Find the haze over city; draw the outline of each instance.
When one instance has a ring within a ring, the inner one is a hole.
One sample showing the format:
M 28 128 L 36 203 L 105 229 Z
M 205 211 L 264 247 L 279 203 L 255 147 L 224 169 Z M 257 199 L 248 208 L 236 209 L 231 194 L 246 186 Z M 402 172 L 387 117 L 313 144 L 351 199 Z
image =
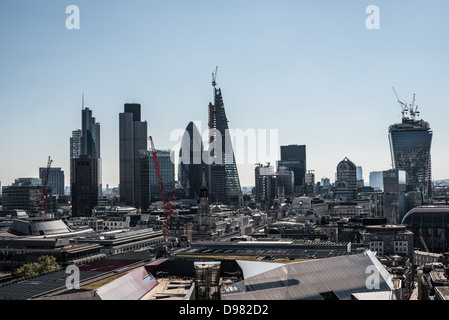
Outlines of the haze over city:
M 0 132 L 1 136 L 0 179 L 4 187 L 19 177 L 38 177 L 38 167 L 45 167 L 48 155 L 52 157 L 54 167 L 60 167 L 66 172 L 66 185 L 69 185 L 69 139 L 73 130 L 80 128 L 82 97 L 101 126 L 103 185 L 117 186 L 119 182 L 118 130 L 119 116 L 125 103 L 141 103 L 143 119 L 148 120 L 148 133 L 153 136 L 157 148 L 171 148 L 177 144 L 169 138 L 174 130 L 184 129 L 191 120 L 201 124 L 201 134 L 207 129 L 207 105 L 213 100 L 212 73 L 218 65 L 217 86 L 221 88 L 230 129 L 278 130 L 278 145 L 298 144 L 307 146 L 307 170 L 314 170 L 317 181 L 324 176 L 333 180 L 337 165 L 345 156 L 362 168 L 366 182 L 370 172 L 391 169 L 391 160 L 388 139 L 388 126 L 401 121 L 401 110 L 393 91 L 394 86 L 401 99 L 410 103 L 414 92 L 422 119 L 429 122 L 432 134 L 432 179 L 449 179 L 447 141 L 449 127 L 445 122 L 449 114 L 446 104 L 449 46 L 443 37 L 448 29 L 446 14 L 449 4 L 445 1 L 394 3 L 387 1 L 236 1 L 133 1 L 129 2 L 89 1 L 7 1 L 0 3 L 0 37 L 3 43 L 0 64 Z M 76 4 L 80 10 L 80 29 L 66 29 L 66 8 Z M 380 29 L 367 29 L 365 22 L 369 15 L 364 10 L 373 3 L 380 9 Z M 254 185 L 254 162 L 238 166 L 241 186 Z M 279 155 L 272 155 L 271 161 L 274 165 Z

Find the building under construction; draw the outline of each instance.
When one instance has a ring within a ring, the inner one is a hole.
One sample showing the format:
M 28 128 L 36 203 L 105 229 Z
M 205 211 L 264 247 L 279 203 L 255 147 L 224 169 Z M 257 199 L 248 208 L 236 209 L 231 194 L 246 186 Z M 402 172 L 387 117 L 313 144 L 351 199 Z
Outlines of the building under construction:
M 432 132 L 428 122 L 415 119 L 419 114 L 418 107 L 415 103 L 415 96 L 413 96 L 413 102 L 410 104 L 403 103 L 398 97 L 398 101 L 402 108 L 402 122 L 389 126 L 389 138 L 392 162 L 393 168 L 406 171 L 407 175 L 407 191 L 420 191 L 424 199 L 431 198 L 431 157 L 430 153 L 432 137 Z
M 220 88 L 216 88 L 216 79 L 217 69 L 213 74 L 212 81 L 214 96 L 214 103 L 209 103 L 209 132 L 210 144 L 213 146 L 210 155 L 213 161 L 209 168 L 209 175 L 210 197 L 211 201 L 227 204 L 238 204 L 241 188 L 235 158 L 228 126 L 228 120 L 226 116 L 222 94 Z

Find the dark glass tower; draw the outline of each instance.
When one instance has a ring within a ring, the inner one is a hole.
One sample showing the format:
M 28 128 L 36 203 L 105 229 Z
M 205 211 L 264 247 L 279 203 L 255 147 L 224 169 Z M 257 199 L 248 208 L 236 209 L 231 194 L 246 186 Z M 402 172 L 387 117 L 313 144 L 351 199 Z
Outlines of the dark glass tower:
M 209 103 L 209 119 L 210 143 L 214 146 L 211 151 L 210 155 L 213 162 L 209 167 L 209 174 L 210 196 L 212 202 L 216 201 L 228 204 L 238 204 L 241 188 L 235 158 L 228 126 L 228 120 L 226 116 L 221 89 L 216 87 L 215 77 L 217 73 L 214 73 L 212 82 L 214 95 L 214 104 Z
M 413 103 L 408 105 L 399 101 L 402 106 L 402 122 L 389 126 L 389 142 L 393 168 L 406 171 L 407 177 L 407 191 L 420 191 L 425 199 L 431 197 L 431 162 L 430 153 L 432 137 L 432 132 L 428 122 L 415 119 L 419 114 L 414 104 L 414 96 Z
M 281 146 L 281 159 L 278 163 L 278 172 L 281 167 L 285 167 L 294 172 L 294 186 L 296 193 L 301 193 L 301 187 L 305 186 L 306 164 L 306 145 L 289 145 L 287 146 Z
M 100 124 L 95 122 L 95 117 L 92 116 L 92 111 L 88 108 L 84 108 L 82 111 L 82 121 L 81 154 L 84 155 L 89 155 L 94 158 L 100 158 Z
M 140 151 L 143 150 L 147 151 L 147 143 L 148 139 L 147 130 L 147 121 L 141 121 L 141 104 L 125 104 L 124 108 L 124 112 L 119 114 L 119 145 L 120 195 L 120 204 L 125 205 L 132 206 L 137 208 L 141 208 L 140 193 Z
M 186 198 L 193 199 L 200 199 L 200 192 L 202 184 L 202 168 L 204 164 L 202 157 L 204 147 L 200 133 L 194 122 L 190 122 L 187 127 L 181 142 L 181 146 L 179 152 L 178 180 L 185 191 Z
M 71 186 L 72 208 L 72 216 L 91 216 L 93 208 L 98 205 L 98 182 L 97 180 L 99 176 L 98 172 L 98 158 L 94 158 L 89 155 L 82 155 L 77 158 L 72 159 Z
M 95 179 L 97 186 L 98 197 L 102 195 L 102 164 L 100 152 L 100 125 L 93 116 L 92 110 L 84 106 L 84 96 L 83 94 L 82 105 L 81 130 L 74 130 L 70 139 L 70 179 L 74 177 L 73 159 L 78 159 L 81 155 L 88 156 L 96 160 L 95 163 L 98 167 L 95 171 L 97 175 Z

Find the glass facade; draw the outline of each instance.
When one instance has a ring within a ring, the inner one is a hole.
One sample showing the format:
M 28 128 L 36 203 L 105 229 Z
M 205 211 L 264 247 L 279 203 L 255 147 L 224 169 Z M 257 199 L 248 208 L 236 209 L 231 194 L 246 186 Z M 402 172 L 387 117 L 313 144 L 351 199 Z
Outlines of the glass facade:
M 194 123 L 190 122 L 187 126 L 181 142 L 181 146 L 179 152 L 178 179 L 186 194 L 186 198 L 193 199 L 199 199 L 202 182 L 202 168 L 204 164 L 202 159 L 203 149 L 202 139 L 198 129 Z
M 290 170 L 294 172 L 294 187 L 305 186 L 306 164 L 306 145 L 289 145 L 287 146 L 281 146 L 281 160 L 277 162 L 278 168 L 278 172 L 280 167 L 286 167 Z
M 147 127 L 147 122 L 140 119 L 141 115 L 141 104 L 125 104 L 124 108 L 124 112 L 119 114 L 119 158 L 120 176 L 119 180 L 120 186 L 120 203 L 123 205 L 129 205 L 137 208 L 141 208 L 140 195 L 140 151 L 143 150 L 147 151 L 148 142 Z
M 221 199 L 221 202 L 229 204 L 233 203 L 237 204 L 239 200 L 239 196 L 241 192 L 241 187 L 233 149 L 231 139 L 229 132 L 228 124 L 221 91 L 214 86 L 214 104 L 209 103 L 209 118 L 210 142 L 214 142 L 221 145 L 220 152 L 215 153 L 213 149 L 211 155 L 214 163 L 210 165 L 209 173 L 211 190 L 211 199 Z M 224 167 L 224 177 L 221 176 L 222 170 L 217 168 L 211 169 L 214 167 Z M 224 194 L 216 192 L 219 190 L 224 190 Z M 214 177 L 212 173 L 220 173 Z M 218 185 L 215 188 L 214 184 Z
M 403 170 L 407 173 L 407 191 L 419 191 L 423 193 L 424 197 L 428 197 L 431 179 L 430 162 L 430 153 L 432 137 L 432 133 L 428 123 L 422 120 L 417 121 L 404 118 L 402 123 L 390 126 L 389 131 L 389 141 L 393 168 Z
M 406 225 L 413 231 L 414 237 L 413 246 L 420 249 L 421 251 L 425 251 L 424 242 L 430 252 L 439 253 L 449 252 L 449 206 L 421 206 L 412 209 L 406 214 L 402 220 L 402 224 Z

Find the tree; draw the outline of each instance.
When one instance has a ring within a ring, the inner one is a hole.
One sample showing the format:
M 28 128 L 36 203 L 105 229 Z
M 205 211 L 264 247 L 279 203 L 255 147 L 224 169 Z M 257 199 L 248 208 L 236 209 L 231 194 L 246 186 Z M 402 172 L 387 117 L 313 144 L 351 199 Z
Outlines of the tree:
M 56 258 L 53 256 L 40 256 L 37 262 L 29 263 L 25 264 L 17 269 L 14 273 L 15 277 L 18 278 L 32 277 L 37 276 L 44 273 L 60 270 L 60 265 L 56 262 Z

